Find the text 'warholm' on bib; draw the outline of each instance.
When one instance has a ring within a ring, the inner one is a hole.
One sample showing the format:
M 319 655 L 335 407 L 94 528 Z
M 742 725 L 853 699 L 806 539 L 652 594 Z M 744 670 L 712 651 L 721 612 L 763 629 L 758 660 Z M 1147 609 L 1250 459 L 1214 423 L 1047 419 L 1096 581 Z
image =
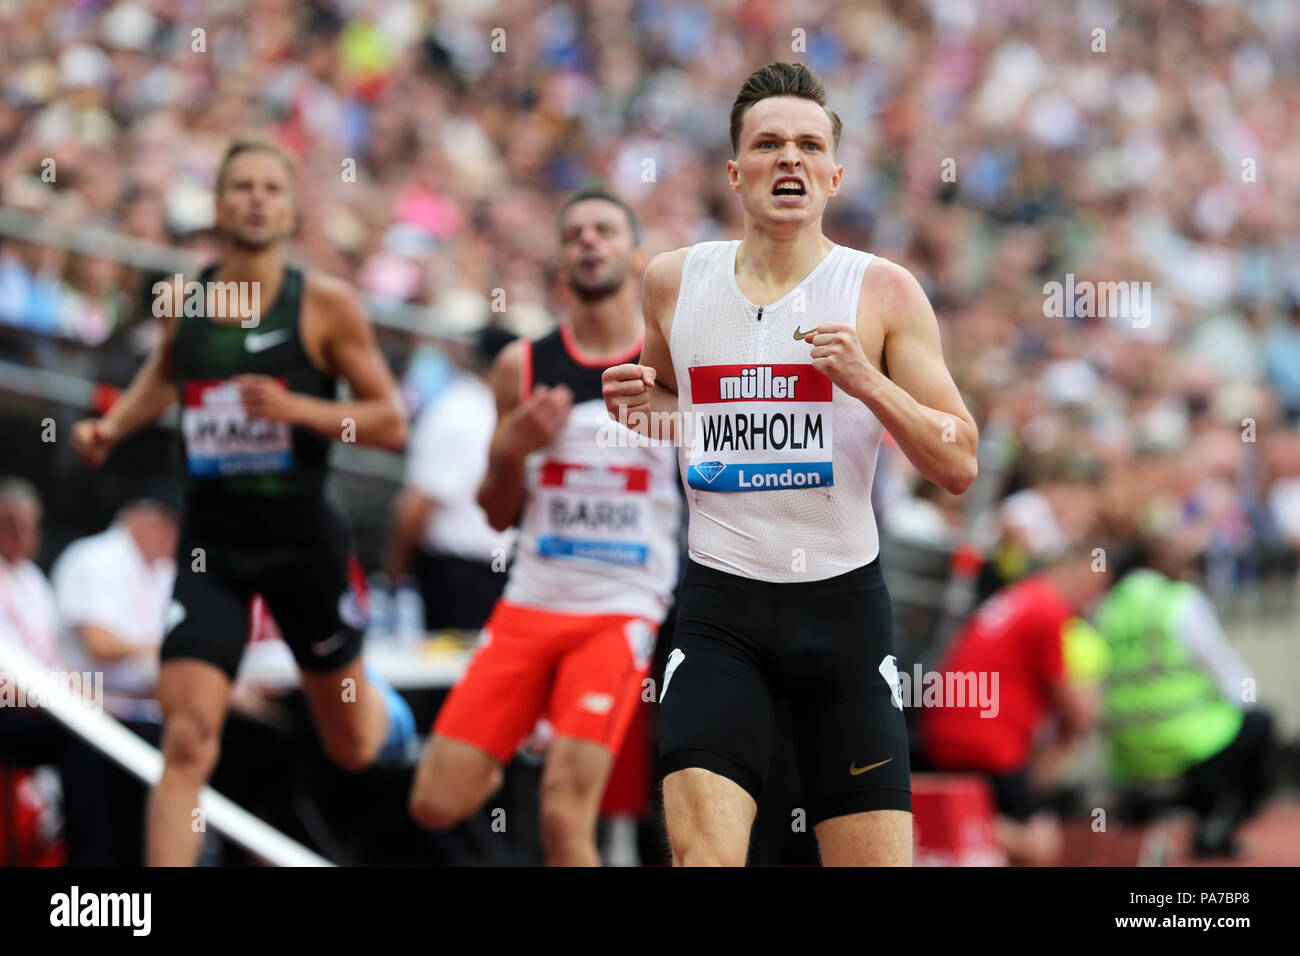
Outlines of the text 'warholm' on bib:
M 785 490 L 833 485 L 832 382 L 810 364 L 700 365 L 690 368 L 691 402 L 695 418 L 688 455 L 688 484 L 693 489 L 718 492 Z

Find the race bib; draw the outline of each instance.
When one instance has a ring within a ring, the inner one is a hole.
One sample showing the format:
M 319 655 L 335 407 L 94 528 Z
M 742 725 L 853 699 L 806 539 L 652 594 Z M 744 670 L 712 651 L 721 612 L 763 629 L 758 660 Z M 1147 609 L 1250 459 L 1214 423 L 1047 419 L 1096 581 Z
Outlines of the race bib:
M 199 478 L 289 470 L 292 464 L 291 430 L 288 422 L 275 422 L 246 416 L 240 398 L 238 385 L 231 380 L 186 381 L 183 399 L 182 427 L 190 473 Z
M 637 567 L 646 565 L 650 554 L 645 525 L 650 475 L 648 468 L 637 466 L 595 466 L 548 460 L 542 464 L 535 493 L 535 507 L 539 508 L 541 529 L 537 538 L 537 552 L 540 557 L 559 560 L 595 561 Z
M 832 425 L 833 384 L 809 364 L 695 366 L 690 368 L 693 417 L 688 455 L 688 485 L 693 489 L 718 492 L 781 490 L 833 486 Z

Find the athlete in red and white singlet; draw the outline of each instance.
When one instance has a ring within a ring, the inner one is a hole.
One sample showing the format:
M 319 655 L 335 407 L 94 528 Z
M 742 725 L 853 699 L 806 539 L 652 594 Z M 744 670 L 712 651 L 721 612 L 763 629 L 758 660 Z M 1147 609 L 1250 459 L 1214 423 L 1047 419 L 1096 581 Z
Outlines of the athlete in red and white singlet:
M 598 864 L 595 831 L 601 795 L 642 693 L 657 635 L 676 581 L 680 512 L 675 451 L 661 443 L 652 443 L 608 418 L 600 381 L 604 368 L 637 359 L 643 344 L 636 282 L 644 261 L 637 242 L 638 227 L 630 211 L 612 195 L 586 191 L 568 201 L 560 217 L 561 262 L 575 300 L 566 323 L 538 341 L 515 343 L 504 351 L 492 376 L 500 416 L 479 501 L 498 530 L 517 523 L 521 532 L 506 591 L 487 623 L 471 665 L 440 711 L 411 795 L 411 814 L 426 827 L 445 828 L 471 815 L 500 784 L 503 766 L 543 715 L 554 729 L 541 791 L 542 841 L 548 864 Z

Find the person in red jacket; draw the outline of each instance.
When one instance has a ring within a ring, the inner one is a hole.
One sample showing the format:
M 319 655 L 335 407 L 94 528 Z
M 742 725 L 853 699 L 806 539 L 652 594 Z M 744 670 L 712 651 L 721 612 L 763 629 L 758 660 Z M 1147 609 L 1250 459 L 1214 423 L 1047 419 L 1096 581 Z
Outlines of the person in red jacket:
M 1091 545 L 1077 543 L 1041 572 L 1002 589 L 983 603 L 956 637 L 942 661 L 939 671 L 980 674 L 995 691 L 991 706 L 972 701 L 922 709 L 920 721 L 928 761 L 935 770 L 979 772 L 989 780 L 997 810 L 999 839 L 1013 863 L 1050 864 L 1058 860 L 1061 843 L 1060 822 L 1042 806 L 1035 785 L 1052 778 L 1095 722 L 1099 708 L 1096 691 L 1069 676 L 1063 655 L 1063 632 L 1071 620 L 1091 605 L 1108 583 L 1108 574 L 1100 569 Z M 1040 737 L 1054 721 L 1056 735 L 1040 748 Z

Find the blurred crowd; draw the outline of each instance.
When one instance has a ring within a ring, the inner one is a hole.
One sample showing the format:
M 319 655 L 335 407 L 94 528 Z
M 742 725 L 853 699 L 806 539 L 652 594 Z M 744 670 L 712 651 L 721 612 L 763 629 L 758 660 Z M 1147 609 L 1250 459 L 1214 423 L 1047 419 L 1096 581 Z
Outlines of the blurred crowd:
M 70 229 L 90 225 L 199 254 L 211 252 L 212 177 L 229 136 L 253 125 L 271 130 L 301 158 L 299 256 L 355 282 L 370 303 L 420 307 L 430 323 L 390 349 L 416 409 L 451 393 L 458 352 L 434 345 L 437 329 L 465 332 L 495 320 L 534 336 L 560 316 L 562 294 L 554 271 L 555 213 L 568 191 L 600 178 L 640 214 L 650 253 L 742 233 L 741 209 L 726 183 L 728 107 L 744 76 L 771 59 L 802 59 L 821 74 L 843 123 L 844 185 L 824 220 L 830 238 L 900 262 L 920 279 L 939 315 L 946 357 L 981 429 L 992 492 L 956 499 L 920 482 L 900 454 L 883 455 L 877 505 L 892 537 L 949 548 L 973 539 L 987 558 L 982 596 L 1060 557 L 1080 540 L 1173 542 L 1216 598 L 1259 578 L 1294 580 L 1300 540 L 1300 235 L 1290 226 L 1300 193 L 1300 7 L 1286 0 L 1235 3 L 1212 0 L 881 0 L 851 4 L 764 0 L 431 0 L 0 0 L 0 205 Z M 0 323 L 94 347 L 117 343 L 137 359 L 149 345 L 148 275 L 112 260 L 0 237 Z M 1048 284 L 1150 283 L 1146 310 L 1053 308 Z

